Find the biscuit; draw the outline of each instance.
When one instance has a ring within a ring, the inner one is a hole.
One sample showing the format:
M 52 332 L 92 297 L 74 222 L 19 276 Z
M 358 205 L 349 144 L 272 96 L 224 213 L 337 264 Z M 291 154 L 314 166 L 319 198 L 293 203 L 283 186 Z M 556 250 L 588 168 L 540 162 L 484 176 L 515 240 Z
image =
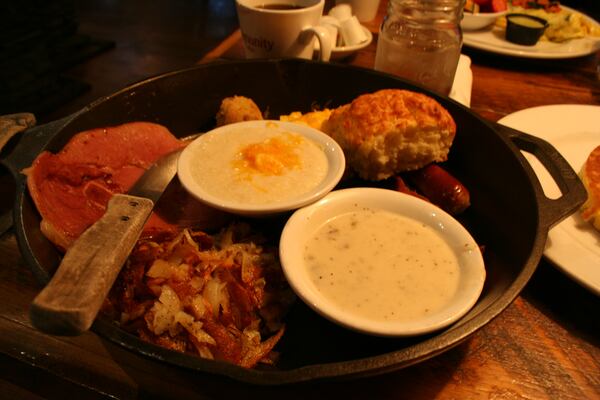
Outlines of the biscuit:
M 323 123 L 322 130 L 338 142 L 344 151 L 349 165 L 361 178 L 372 180 L 382 180 L 400 172 L 418 169 L 433 162 L 441 162 L 446 160 L 456 132 L 456 124 L 448 111 L 432 98 L 420 93 L 397 89 L 385 89 L 369 94 L 361 95 L 350 103 L 334 110 L 328 120 Z

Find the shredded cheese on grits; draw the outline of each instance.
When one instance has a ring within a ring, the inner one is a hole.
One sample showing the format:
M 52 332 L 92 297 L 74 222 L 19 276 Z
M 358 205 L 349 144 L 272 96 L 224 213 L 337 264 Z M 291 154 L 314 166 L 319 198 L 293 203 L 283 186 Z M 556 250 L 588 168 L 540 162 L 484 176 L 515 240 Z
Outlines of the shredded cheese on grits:
M 300 168 L 302 165 L 301 159 L 297 153 L 297 146 L 301 144 L 303 140 L 301 136 L 288 133 L 278 137 L 272 137 L 263 142 L 249 144 L 242 148 L 240 152 L 240 158 L 233 161 L 234 165 L 241 172 L 245 174 L 256 172 L 266 175 L 281 175 L 288 169 Z

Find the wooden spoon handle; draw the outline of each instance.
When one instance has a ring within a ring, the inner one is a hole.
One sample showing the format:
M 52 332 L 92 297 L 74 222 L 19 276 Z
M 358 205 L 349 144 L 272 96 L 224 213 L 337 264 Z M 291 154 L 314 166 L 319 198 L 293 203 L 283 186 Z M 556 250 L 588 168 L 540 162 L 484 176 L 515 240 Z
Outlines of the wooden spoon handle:
M 52 279 L 33 301 L 30 311 L 31 322 L 36 328 L 47 333 L 62 335 L 78 335 L 88 330 L 93 322 L 101 306 L 137 240 L 147 219 L 152 211 L 154 203 L 149 199 L 121 194 L 117 194 L 112 197 L 102 218 L 86 230 L 68 250 Z

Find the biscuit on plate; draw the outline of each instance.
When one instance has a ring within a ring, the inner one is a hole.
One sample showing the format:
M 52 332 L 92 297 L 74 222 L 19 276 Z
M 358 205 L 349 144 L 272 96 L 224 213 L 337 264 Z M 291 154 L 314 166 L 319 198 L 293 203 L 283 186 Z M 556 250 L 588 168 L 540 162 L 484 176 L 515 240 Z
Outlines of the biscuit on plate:
M 441 162 L 446 160 L 456 132 L 456 125 L 449 112 L 434 99 L 422 94 L 406 90 L 394 89 L 385 89 L 369 94 L 361 95 L 351 102 L 334 110 L 328 120 L 323 123 L 322 130 L 338 142 L 344 151 L 349 165 L 361 178 L 372 180 L 382 180 L 400 172 L 418 169 L 433 162 Z

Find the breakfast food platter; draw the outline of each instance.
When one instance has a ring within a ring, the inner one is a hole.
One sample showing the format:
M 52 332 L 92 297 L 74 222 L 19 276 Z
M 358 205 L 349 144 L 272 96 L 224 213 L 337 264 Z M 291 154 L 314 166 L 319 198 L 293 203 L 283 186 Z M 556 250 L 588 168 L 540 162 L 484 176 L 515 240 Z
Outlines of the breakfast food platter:
M 242 381 L 265 384 L 279 384 L 319 379 L 366 376 L 396 370 L 432 357 L 462 342 L 508 307 L 531 277 L 542 254 L 548 228 L 575 210 L 583 200 L 581 183 L 566 165 L 548 169 L 561 172 L 556 178 L 565 183 L 567 189 L 561 198 L 551 203 L 545 198 L 530 168 L 517 149 L 523 144 L 553 154 L 547 158 L 561 164 L 561 158 L 541 140 L 493 126 L 459 104 L 395 77 L 359 68 L 300 60 L 270 60 L 266 61 L 221 61 L 167 74 L 141 82 L 100 100 L 64 119 L 27 132 L 13 153 L 3 161 L 20 181 L 15 212 L 15 232 L 24 259 L 40 282 L 47 282 L 60 262 L 61 254 L 40 232 L 40 218 L 20 172 L 29 166 L 42 150 L 57 152 L 76 134 L 85 130 L 147 120 L 165 126 L 178 138 L 213 129 L 220 102 L 228 96 L 247 95 L 272 116 L 288 114 L 294 111 L 308 112 L 317 107 L 339 107 L 364 94 L 390 88 L 405 89 L 426 94 L 440 103 L 456 122 L 456 137 L 444 167 L 469 187 L 473 203 L 458 219 L 478 243 L 485 246 L 484 258 L 486 273 L 484 287 L 477 301 L 467 313 L 451 325 L 423 335 L 407 337 L 379 337 L 358 333 L 331 322 L 300 301 L 294 303 L 285 318 L 285 332 L 276 347 L 280 357 L 274 365 L 260 365 L 251 369 L 225 362 L 206 359 L 166 348 L 133 335 L 105 316 L 98 317 L 92 328 L 98 334 L 136 352 L 173 364 L 198 371 L 225 375 Z M 271 219 L 261 225 L 268 230 L 279 229 L 283 221 Z M 512 187 L 521 194 L 517 200 L 505 187 Z
M 522 110 L 506 116 L 498 122 L 547 140 L 566 158 L 574 170 L 579 171 L 592 150 L 600 144 L 600 107 L 588 105 L 551 105 Z M 600 270 L 594 267 L 600 264 L 600 233 L 589 223 L 584 221 L 579 212 L 575 213 L 553 228 L 549 233 L 549 240 L 544 253 L 559 269 L 591 291 L 600 295 Z M 561 193 L 545 170 L 533 156 L 525 154 L 537 173 L 548 196 L 554 199 Z
M 589 36 L 560 42 L 540 41 L 533 46 L 528 46 L 511 43 L 505 39 L 505 29 L 494 24 L 483 29 L 470 31 L 466 30 L 463 33 L 463 41 L 464 45 L 481 50 L 503 55 L 525 58 L 542 59 L 565 59 L 585 56 L 593 53 L 600 49 L 600 37 L 595 37 Z M 600 24 L 589 16 L 564 6 L 560 6 L 565 10 L 579 13 L 591 24 L 600 28 Z

